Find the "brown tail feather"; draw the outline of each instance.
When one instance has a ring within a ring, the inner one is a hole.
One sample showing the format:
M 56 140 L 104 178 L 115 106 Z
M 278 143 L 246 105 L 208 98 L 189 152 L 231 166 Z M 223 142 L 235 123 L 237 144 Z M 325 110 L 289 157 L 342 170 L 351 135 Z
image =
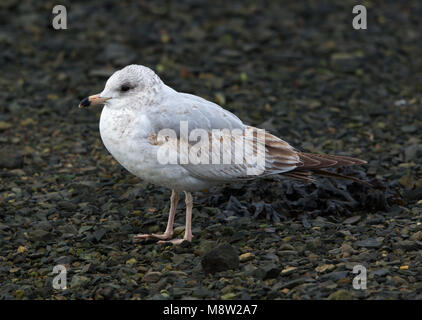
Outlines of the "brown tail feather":
M 348 176 L 319 169 L 316 170 L 313 170 L 312 173 L 318 176 L 322 176 L 350 180 L 363 184 L 367 185 L 371 187 L 373 186 L 370 183 L 352 176 Z
M 316 180 L 312 177 L 312 173 L 310 171 L 306 171 L 294 170 L 289 172 L 283 173 L 283 177 L 284 176 L 298 180 L 310 182 L 312 182 Z
M 328 155 L 323 155 L 307 153 L 299 153 L 300 160 L 302 161 L 302 165 L 297 169 L 304 170 L 311 170 L 332 167 L 348 166 L 365 164 L 367 162 L 360 159 L 349 157 L 344 156 Z
M 333 168 L 343 166 L 348 166 L 359 165 L 367 163 L 366 161 L 360 159 L 349 157 L 343 156 L 327 155 L 323 155 L 307 153 L 299 153 L 299 155 L 302 165 L 297 167 L 294 171 L 287 172 L 282 175 L 292 178 L 297 179 L 304 181 L 314 181 L 312 174 L 319 176 L 323 176 L 328 177 L 345 179 L 353 181 L 371 186 L 371 184 L 367 182 L 357 178 L 351 176 L 347 176 L 336 173 L 328 171 L 320 170 L 326 168 Z

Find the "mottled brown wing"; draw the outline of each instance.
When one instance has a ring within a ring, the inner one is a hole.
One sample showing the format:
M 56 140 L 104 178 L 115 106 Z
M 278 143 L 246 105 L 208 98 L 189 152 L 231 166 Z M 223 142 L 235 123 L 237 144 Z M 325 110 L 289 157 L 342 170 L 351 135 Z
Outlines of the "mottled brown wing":
M 252 127 L 247 127 L 243 132 L 244 147 L 249 146 L 241 156 L 240 161 L 233 161 L 237 158 L 235 136 L 229 132 L 222 132 L 221 141 L 217 141 L 222 146 L 217 150 L 213 148 L 214 138 L 211 133 L 208 133 L 209 145 L 209 163 L 202 163 L 195 164 L 190 161 L 181 165 L 195 177 L 206 180 L 221 181 L 226 181 L 252 179 L 258 176 L 265 176 L 287 172 L 295 169 L 301 162 L 298 153 L 286 142 L 260 129 Z M 254 161 L 257 156 L 261 157 L 264 161 L 261 172 L 255 174 L 251 174 L 249 169 L 257 165 Z M 189 150 L 180 148 L 177 151 L 179 157 L 187 158 L 197 142 L 188 141 Z M 211 161 L 216 155 L 220 160 L 224 158 L 224 152 L 231 154 L 232 163 L 215 163 Z M 152 145 L 162 145 L 163 142 L 158 142 L 156 134 L 147 137 Z M 170 147 L 180 145 L 182 141 L 178 138 L 172 138 L 178 140 L 173 142 L 171 137 L 164 142 L 170 142 Z M 247 130 L 251 130 L 253 134 L 248 136 Z

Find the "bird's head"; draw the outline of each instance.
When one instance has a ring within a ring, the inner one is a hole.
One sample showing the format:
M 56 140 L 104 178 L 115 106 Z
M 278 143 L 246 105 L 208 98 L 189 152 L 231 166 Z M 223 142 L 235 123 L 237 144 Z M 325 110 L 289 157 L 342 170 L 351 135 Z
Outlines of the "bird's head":
M 120 70 L 116 71 L 107 81 L 104 89 L 101 93 L 90 96 L 81 100 L 79 107 L 81 108 L 99 104 L 114 105 L 118 106 L 122 102 L 127 106 L 139 104 L 130 102 L 136 102 L 145 103 L 153 98 L 157 92 L 161 89 L 163 83 L 160 78 L 156 75 L 154 71 L 147 67 L 139 65 L 129 65 Z

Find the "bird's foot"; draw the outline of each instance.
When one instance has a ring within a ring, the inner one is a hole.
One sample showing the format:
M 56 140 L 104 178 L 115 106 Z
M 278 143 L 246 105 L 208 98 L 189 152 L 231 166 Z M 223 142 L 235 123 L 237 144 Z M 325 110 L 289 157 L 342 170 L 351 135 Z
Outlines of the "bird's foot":
M 171 243 L 174 245 L 179 245 L 183 243 L 185 241 L 191 242 L 192 241 L 184 238 L 180 239 L 176 239 L 166 240 L 162 240 L 158 241 L 158 244 L 162 244 Z
M 157 234 L 153 233 L 149 234 L 139 234 L 134 236 L 135 241 L 152 238 L 163 240 L 167 240 L 171 238 L 172 237 L 172 233 L 168 232 L 164 232 L 163 234 Z
M 169 240 L 162 240 L 158 241 L 158 244 L 162 244 L 171 243 L 174 245 L 178 245 L 185 241 L 185 239 L 173 239 Z

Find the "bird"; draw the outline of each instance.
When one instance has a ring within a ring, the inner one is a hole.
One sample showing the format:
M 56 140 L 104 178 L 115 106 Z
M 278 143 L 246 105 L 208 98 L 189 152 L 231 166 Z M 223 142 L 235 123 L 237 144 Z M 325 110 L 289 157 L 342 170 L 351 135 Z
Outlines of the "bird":
M 215 103 L 195 95 L 177 91 L 165 84 L 153 70 L 145 66 L 132 64 L 113 73 L 106 82 L 102 92 L 85 98 L 79 102 L 79 108 L 85 108 L 95 105 L 103 105 L 99 123 L 100 136 L 108 152 L 129 172 L 147 182 L 171 189 L 170 206 L 166 230 L 162 233 L 154 233 L 140 234 L 133 236 L 136 241 L 149 238 L 156 239 L 160 244 L 169 242 L 177 245 L 185 241 L 192 242 L 192 225 L 193 192 L 207 190 L 216 185 L 239 181 L 245 181 L 276 175 L 292 179 L 311 182 L 318 176 L 324 176 L 362 181 L 354 177 L 341 175 L 324 169 L 366 164 L 366 160 L 345 156 L 301 152 L 282 139 L 262 129 L 245 124 L 234 114 Z M 173 227 L 180 192 L 185 193 L 186 212 L 184 238 L 173 239 Z M 198 147 L 198 139 L 203 143 Z M 237 144 L 240 140 L 243 144 Z M 224 158 L 227 154 L 229 159 Z

